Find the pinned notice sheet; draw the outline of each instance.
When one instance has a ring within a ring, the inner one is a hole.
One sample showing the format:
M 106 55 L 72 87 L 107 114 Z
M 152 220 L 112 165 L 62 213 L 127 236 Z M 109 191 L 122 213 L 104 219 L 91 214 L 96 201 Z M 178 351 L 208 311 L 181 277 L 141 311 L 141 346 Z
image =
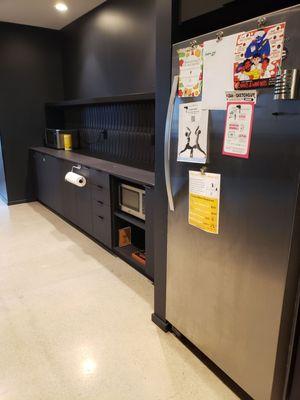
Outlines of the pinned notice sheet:
M 199 163 L 205 164 L 207 161 L 207 152 L 208 130 L 208 122 L 209 110 L 202 110 L 201 102 L 190 102 L 188 103 L 183 103 L 179 105 L 179 119 L 178 142 L 178 146 L 177 161 Z
M 250 145 L 251 141 L 254 109 L 254 102 L 227 102 L 227 112 L 223 145 L 222 154 L 234 157 L 245 158 L 249 158 Z
M 194 226 L 206 232 L 215 234 L 219 234 L 219 215 L 220 193 L 221 175 L 213 173 L 206 173 L 194 171 L 189 171 L 189 224 Z
M 203 48 L 202 45 L 195 45 L 195 46 L 184 48 L 178 50 L 179 62 L 179 72 L 178 95 L 180 97 L 196 97 L 200 96 L 202 87 L 202 79 L 203 59 L 202 52 Z
M 234 85 L 232 73 L 234 60 L 235 46 L 238 34 L 234 34 L 229 36 L 204 42 L 203 56 L 204 60 L 203 65 L 203 82 L 202 101 L 204 109 L 215 110 L 226 110 L 226 99 L 225 92 L 234 90 Z

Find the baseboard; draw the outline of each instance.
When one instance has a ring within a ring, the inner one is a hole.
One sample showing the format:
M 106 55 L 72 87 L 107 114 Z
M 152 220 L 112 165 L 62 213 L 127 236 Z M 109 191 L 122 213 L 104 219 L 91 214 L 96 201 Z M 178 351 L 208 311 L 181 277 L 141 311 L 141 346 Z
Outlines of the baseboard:
M 171 327 L 171 324 L 168 322 L 164 320 L 163 320 L 158 316 L 154 313 L 153 313 L 151 317 L 152 321 L 153 322 L 161 329 L 165 332 L 166 332 L 170 331 Z
M 33 199 L 23 199 L 10 201 L 6 201 L 6 203 L 8 206 L 21 204 L 26 203 L 33 202 L 37 200 L 35 199 L 31 198 Z

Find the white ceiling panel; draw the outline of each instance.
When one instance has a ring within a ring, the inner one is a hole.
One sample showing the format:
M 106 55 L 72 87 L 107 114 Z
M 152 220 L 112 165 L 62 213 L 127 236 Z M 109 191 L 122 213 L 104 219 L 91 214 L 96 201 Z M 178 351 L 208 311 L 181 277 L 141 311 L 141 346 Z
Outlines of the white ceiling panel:
M 42 27 L 59 30 L 78 18 L 104 2 L 106 0 L 0 0 L 0 21 L 9 22 L 28 25 Z M 58 2 L 63 2 L 68 6 L 68 10 L 63 13 L 57 11 L 54 6 Z

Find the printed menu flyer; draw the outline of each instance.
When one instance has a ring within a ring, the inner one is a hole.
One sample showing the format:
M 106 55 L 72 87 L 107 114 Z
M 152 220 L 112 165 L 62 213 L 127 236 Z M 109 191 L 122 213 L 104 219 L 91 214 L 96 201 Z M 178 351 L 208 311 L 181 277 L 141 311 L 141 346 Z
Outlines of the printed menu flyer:
M 285 22 L 284 22 L 239 34 L 236 43 L 234 69 L 234 85 L 235 89 L 241 89 L 265 87 L 274 85 L 274 79 L 280 70 L 281 64 L 284 41 Z
M 203 50 L 202 45 L 196 45 L 198 46 L 189 47 L 182 49 L 178 49 L 179 65 L 179 72 L 178 97 L 196 97 L 200 96 L 202 88 L 203 60 L 202 52 Z
M 189 171 L 189 224 L 194 226 L 206 232 L 215 234 L 219 234 L 219 215 L 220 193 L 221 174 L 205 173 L 194 171 Z
M 254 108 L 254 102 L 227 102 L 227 112 L 226 121 L 222 154 L 241 158 L 249 158 L 250 144 L 251 140 L 253 120 Z

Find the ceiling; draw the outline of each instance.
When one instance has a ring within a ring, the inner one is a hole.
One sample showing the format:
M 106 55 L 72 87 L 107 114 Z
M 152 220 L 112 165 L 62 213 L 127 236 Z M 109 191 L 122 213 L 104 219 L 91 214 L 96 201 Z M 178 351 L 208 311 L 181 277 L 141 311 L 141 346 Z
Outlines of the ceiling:
M 0 21 L 10 22 L 15 23 L 48 28 L 60 30 L 62 28 L 107 0 L 0 0 Z M 54 5 L 59 2 L 63 2 L 68 6 L 68 10 L 63 13 L 57 11 L 54 7 Z

